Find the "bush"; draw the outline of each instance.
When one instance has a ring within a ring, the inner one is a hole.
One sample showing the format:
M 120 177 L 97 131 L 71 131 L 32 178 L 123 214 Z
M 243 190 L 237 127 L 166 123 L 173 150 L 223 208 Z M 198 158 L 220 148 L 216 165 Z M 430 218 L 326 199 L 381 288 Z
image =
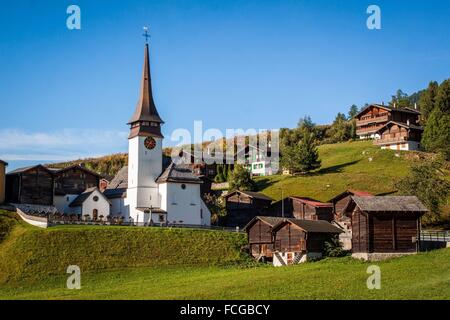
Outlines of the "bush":
M 347 253 L 348 252 L 343 249 L 342 245 L 339 240 L 339 236 L 335 236 L 330 239 L 330 240 L 325 242 L 324 244 L 324 248 L 323 255 L 326 257 L 341 257 L 346 255 Z

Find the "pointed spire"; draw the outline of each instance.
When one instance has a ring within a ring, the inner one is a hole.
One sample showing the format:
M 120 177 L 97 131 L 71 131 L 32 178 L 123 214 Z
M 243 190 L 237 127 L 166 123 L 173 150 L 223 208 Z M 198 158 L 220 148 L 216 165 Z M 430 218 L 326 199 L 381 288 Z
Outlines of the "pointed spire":
M 149 60 L 149 53 L 148 44 L 145 44 L 144 60 L 144 64 L 141 83 L 141 90 L 139 99 L 136 108 L 135 112 L 128 124 L 140 121 L 151 121 L 160 123 L 164 123 L 160 117 L 157 110 L 153 99 L 152 92 L 150 71 Z
M 147 134 L 140 134 L 144 132 L 149 132 L 148 127 L 152 127 L 151 132 L 155 132 L 155 128 L 158 128 L 159 136 L 161 136 L 160 131 L 160 124 L 165 122 L 160 118 L 153 99 L 151 81 L 149 57 L 149 47 L 147 43 L 145 44 L 144 59 L 144 63 L 141 82 L 141 87 L 139 99 L 135 111 L 128 124 L 132 126 L 132 132 L 129 136 L 143 135 Z M 140 128 L 140 130 L 133 130 L 133 126 L 135 128 Z

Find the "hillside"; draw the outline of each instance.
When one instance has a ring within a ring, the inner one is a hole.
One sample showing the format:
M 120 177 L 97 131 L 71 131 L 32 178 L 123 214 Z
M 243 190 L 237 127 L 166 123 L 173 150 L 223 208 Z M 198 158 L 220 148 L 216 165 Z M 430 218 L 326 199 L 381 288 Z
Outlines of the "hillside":
M 0 286 L 0 299 L 187 299 L 243 299 L 247 300 L 284 299 L 409 299 L 450 299 L 449 285 L 450 281 L 450 249 L 443 249 L 377 263 L 381 270 L 381 290 L 369 290 L 366 285 L 368 275 L 367 268 L 373 263 L 357 261 L 347 257 L 278 268 L 261 265 L 257 267 L 243 268 L 238 266 L 226 267 L 167 267 L 123 269 L 114 271 L 90 272 L 83 272 L 81 279 L 81 290 L 67 290 L 65 286 L 68 274 L 44 279 L 36 284 L 24 283 L 17 285 Z
M 281 199 L 281 187 L 285 196 L 292 195 L 311 197 L 322 201 L 326 201 L 347 189 L 354 189 L 368 191 L 378 195 L 396 192 L 394 185 L 396 181 L 408 174 L 410 166 L 414 163 L 422 161 L 434 155 L 420 152 L 403 152 L 388 150 L 382 150 L 378 147 L 373 145 L 371 141 L 355 141 L 349 142 L 323 145 L 319 146 L 319 156 L 322 162 L 322 167 L 318 170 L 309 174 L 296 176 L 279 175 L 257 178 L 257 186 L 259 191 L 277 200 Z
M 84 271 L 98 271 L 102 270 L 135 267 L 190 266 L 203 266 L 235 264 L 246 260 L 247 256 L 242 253 L 241 249 L 245 244 L 245 235 L 231 232 L 184 229 L 129 227 L 87 226 L 64 226 L 41 229 L 30 226 L 19 220 L 12 213 L 0 212 L 0 230 L 5 230 L 2 242 L 0 237 L 0 284 L 7 282 L 23 280 L 31 281 L 52 275 L 64 275 L 68 266 L 73 264 L 77 265 Z

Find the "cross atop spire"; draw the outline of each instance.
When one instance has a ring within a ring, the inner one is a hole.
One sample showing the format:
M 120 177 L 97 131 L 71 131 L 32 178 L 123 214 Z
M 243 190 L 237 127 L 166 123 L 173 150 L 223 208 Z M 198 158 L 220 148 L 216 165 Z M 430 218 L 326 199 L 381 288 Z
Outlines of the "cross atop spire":
M 150 38 L 149 30 L 147 26 L 144 26 L 143 28 L 144 32 L 142 36 L 145 37 L 146 41 L 146 44 L 148 44 L 148 38 Z
M 144 63 L 141 82 L 141 87 L 139 99 L 134 114 L 128 123 L 131 127 L 130 138 L 136 136 L 155 136 L 162 137 L 160 126 L 163 122 L 159 115 L 154 102 L 152 92 L 149 55 L 149 46 L 146 42 L 144 50 Z

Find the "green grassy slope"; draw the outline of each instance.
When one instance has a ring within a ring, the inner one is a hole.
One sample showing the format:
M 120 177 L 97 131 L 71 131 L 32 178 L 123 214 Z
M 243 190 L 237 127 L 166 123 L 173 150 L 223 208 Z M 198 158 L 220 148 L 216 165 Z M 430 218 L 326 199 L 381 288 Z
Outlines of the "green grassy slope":
M 368 277 L 367 267 L 372 264 L 358 261 L 348 258 L 331 259 L 294 266 L 277 268 L 266 266 L 249 268 L 229 267 L 201 267 L 187 268 L 179 267 L 157 268 L 142 268 L 96 273 L 81 272 L 81 290 L 69 290 L 65 288 L 67 275 L 49 278 L 36 285 L 13 286 L 9 285 L 0 287 L 0 299 L 450 299 L 450 248 L 376 263 L 381 269 L 381 290 L 367 290 L 366 282 Z
M 411 164 L 417 161 L 424 161 L 420 158 L 430 156 L 424 153 L 406 152 L 400 152 L 388 150 L 382 150 L 378 147 L 373 145 L 371 141 L 357 141 L 335 144 L 323 145 L 319 146 L 319 155 L 322 161 L 322 167 L 315 172 L 302 176 L 284 176 L 280 175 L 257 178 L 258 189 L 267 195 L 277 200 L 281 199 L 281 186 L 285 197 L 291 195 L 311 197 L 322 201 L 326 201 L 349 188 L 368 191 L 377 194 L 395 192 L 394 184 L 399 179 L 408 174 Z
M 186 266 L 237 264 L 249 258 L 240 250 L 246 243 L 246 235 L 228 232 L 185 229 L 91 226 L 53 227 L 45 230 L 29 226 L 22 222 L 16 220 L 16 224 L 4 241 L 0 243 L 0 284 L 10 281 L 29 280 L 39 279 L 51 275 L 64 274 L 69 265 L 78 265 L 83 271 L 94 271 L 130 267 L 188 265 Z

